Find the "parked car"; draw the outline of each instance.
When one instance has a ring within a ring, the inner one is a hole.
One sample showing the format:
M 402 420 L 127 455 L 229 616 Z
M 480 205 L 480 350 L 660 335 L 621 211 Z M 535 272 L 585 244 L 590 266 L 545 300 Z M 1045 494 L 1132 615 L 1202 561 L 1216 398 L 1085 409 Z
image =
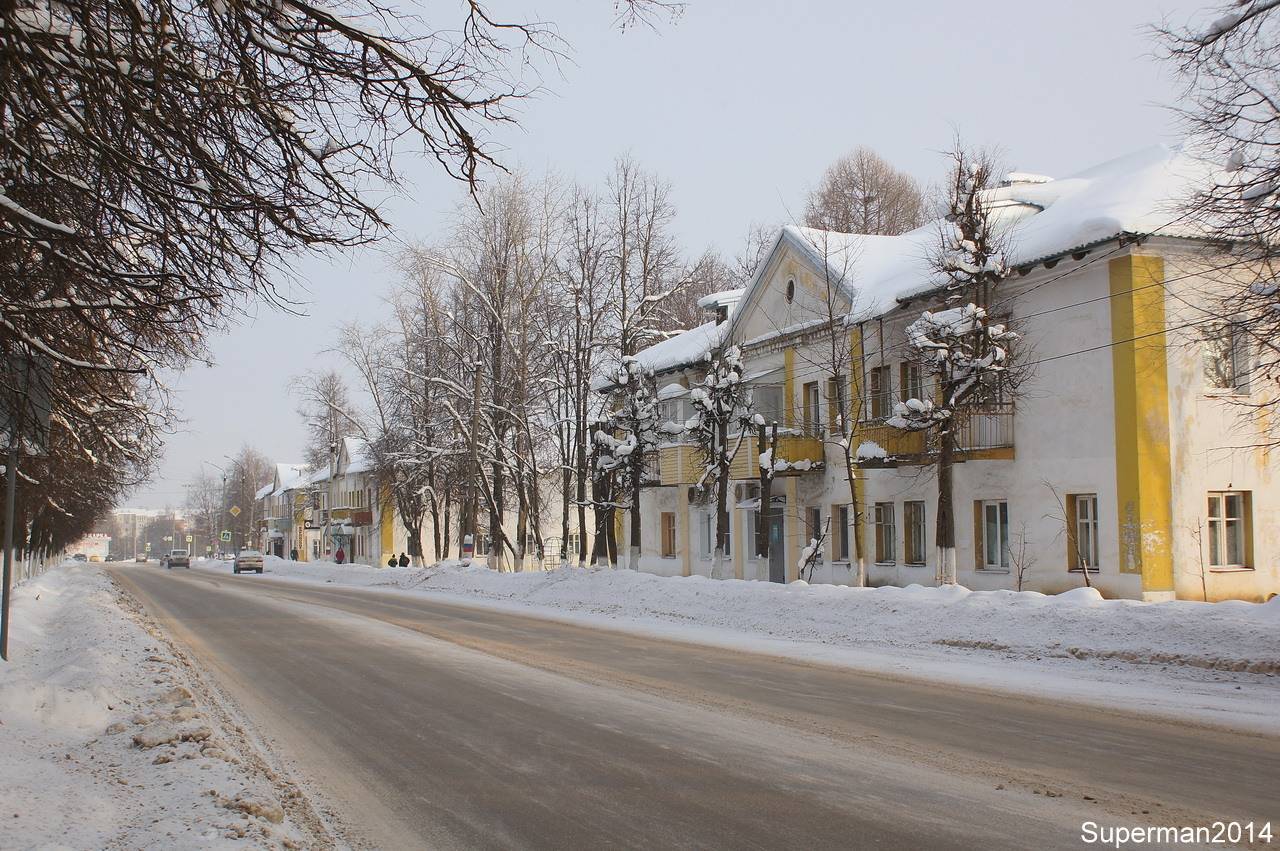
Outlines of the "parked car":
M 145 563 L 148 561 L 148 557 L 144 554 L 140 553 L 135 556 L 134 562 L 139 563 Z
M 190 559 L 189 552 L 184 549 L 174 549 L 164 558 L 165 566 L 168 570 L 177 567 L 190 568 Z
M 73 560 L 80 562 L 87 562 L 88 559 L 86 554 L 82 553 L 78 553 L 73 555 Z
M 255 572 L 259 574 L 263 573 L 264 562 L 263 561 L 263 555 L 260 551 L 251 549 L 241 550 L 236 556 L 233 566 L 233 573 L 238 574 L 242 572 Z
M 101 563 L 103 560 L 102 556 L 96 554 L 92 554 L 94 555 L 90 555 L 88 561 L 93 562 Z

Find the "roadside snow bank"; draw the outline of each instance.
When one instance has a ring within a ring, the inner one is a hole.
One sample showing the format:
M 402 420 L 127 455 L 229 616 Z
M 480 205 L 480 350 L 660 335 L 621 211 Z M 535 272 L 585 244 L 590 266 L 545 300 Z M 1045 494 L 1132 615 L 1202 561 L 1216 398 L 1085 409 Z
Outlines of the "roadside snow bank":
M 1103 599 L 1095 589 L 1081 588 L 1053 596 L 1031 591 L 971 591 L 963 586 L 858 588 L 798 581 L 789 585 L 739 580 L 713 580 L 698 576 L 666 577 L 627 570 L 575 569 L 505 573 L 449 562 L 426 569 L 379 568 L 323 562 L 297 562 L 267 557 L 266 573 L 305 581 L 441 593 L 620 618 L 638 618 L 729 629 L 774 638 L 831 645 L 893 649 L 962 648 L 992 651 L 1023 658 L 1102 659 L 1268 675 L 1280 674 L 1280 597 L 1265 604 L 1230 601 L 1210 604 L 1188 601 L 1154 603 Z M 205 564 L 230 570 L 226 562 Z
M 184 660 L 132 613 L 133 605 L 97 566 L 70 562 L 25 583 L 14 592 L 10 650 L 12 661 L 0 664 L 0 818 L 4 826 L 2 846 L 10 848 L 295 848 L 307 842 L 277 802 L 294 794 L 290 785 L 274 779 L 239 732 L 204 702 Z M 246 808 L 244 801 L 262 802 L 256 809 Z
M 627 570 L 567 569 L 506 574 L 450 562 L 422 570 L 266 559 L 267 577 L 328 587 L 359 586 L 390 593 L 433 596 L 463 605 L 480 606 L 663 637 L 964 687 L 977 687 L 1158 717 L 1280 734 L 1280 604 L 1106 601 L 1090 588 L 1049 596 L 1036 592 L 972 591 L 963 587 L 858 588 L 656 576 Z M 199 566 L 230 572 L 228 562 L 205 562 Z

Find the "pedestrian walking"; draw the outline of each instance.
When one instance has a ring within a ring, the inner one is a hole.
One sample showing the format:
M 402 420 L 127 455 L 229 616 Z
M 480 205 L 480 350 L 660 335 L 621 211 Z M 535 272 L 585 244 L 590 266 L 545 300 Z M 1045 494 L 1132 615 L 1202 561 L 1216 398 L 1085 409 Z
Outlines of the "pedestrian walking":
M 335 562 L 338 564 L 343 564 L 345 560 L 345 554 L 344 550 L 340 544 L 335 554 Z
M 397 559 L 394 553 L 389 557 L 387 564 L 388 567 L 397 567 Z
M 410 560 L 408 556 L 403 552 L 402 552 L 399 557 L 398 563 L 400 567 L 405 567 L 409 566 Z
M 296 547 L 290 549 L 290 561 L 298 561 L 298 551 Z

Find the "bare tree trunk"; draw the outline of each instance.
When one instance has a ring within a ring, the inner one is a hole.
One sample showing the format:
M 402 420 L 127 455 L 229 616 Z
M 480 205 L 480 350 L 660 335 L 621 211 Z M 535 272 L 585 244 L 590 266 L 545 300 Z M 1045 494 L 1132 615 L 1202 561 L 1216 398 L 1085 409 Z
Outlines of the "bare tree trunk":
M 864 550 L 862 534 L 861 509 L 858 499 L 855 475 L 859 472 L 854 460 L 854 451 L 851 447 L 851 440 L 846 438 L 843 450 L 847 480 L 849 486 L 850 508 L 851 521 L 853 525 L 853 538 L 854 550 L 853 557 L 857 565 L 855 580 L 855 587 L 865 587 L 867 583 L 867 561 Z
M 712 569 L 712 578 L 723 578 L 723 561 L 728 546 L 729 530 L 729 516 L 727 506 L 727 496 L 729 484 L 729 474 L 730 460 L 727 448 L 728 433 L 728 424 L 722 421 L 718 425 L 717 440 L 720 446 L 716 460 L 717 473 L 716 480 L 716 538 Z
M 936 533 L 936 544 L 939 562 L 937 578 L 940 584 L 956 584 L 956 548 L 953 479 L 954 436 L 953 423 L 949 422 L 939 432 L 939 450 L 937 462 L 938 498 Z
M 576 496 L 578 527 L 578 551 L 576 555 L 577 567 L 585 567 L 588 563 L 586 504 L 588 481 L 590 477 L 593 504 L 596 504 L 596 483 L 590 473 L 586 448 L 586 442 L 588 431 L 584 429 L 586 418 L 584 409 L 576 426 L 575 440 L 576 444 Z
M 644 455 L 638 445 L 631 466 L 631 496 L 628 565 L 631 570 L 639 570 L 642 544 L 641 523 L 641 479 L 644 467 Z
M 560 525 L 561 533 L 561 544 L 559 554 L 560 566 L 564 568 L 568 563 L 569 525 L 570 521 L 570 507 L 572 480 L 572 471 L 566 466 L 561 472 L 561 521 Z
M 757 447 L 761 455 L 767 452 L 770 460 L 770 466 L 759 465 L 759 482 L 760 504 L 755 540 L 756 553 L 759 558 L 768 561 L 770 554 L 769 532 L 772 512 L 772 500 L 773 462 L 776 458 L 778 425 L 775 420 L 772 425 L 770 434 L 766 442 L 766 428 L 762 423 L 758 428 Z

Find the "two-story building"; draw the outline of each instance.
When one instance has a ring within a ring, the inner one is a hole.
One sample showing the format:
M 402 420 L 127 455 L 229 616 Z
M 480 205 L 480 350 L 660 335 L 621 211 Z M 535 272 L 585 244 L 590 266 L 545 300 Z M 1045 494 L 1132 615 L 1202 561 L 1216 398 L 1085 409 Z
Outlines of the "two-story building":
M 1015 174 L 986 198 L 1008 240 L 1011 273 L 992 308 L 1020 332 L 1015 354 L 1023 380 L 1008 394 L 958 424 L 958 455 L 954 470 L 958 581 L 971 588 L 1060 591 L 1089 582 L 1108 596 L 1148 599 L 1264 599 L 1280 590 L 1280 488 L 1274 456 L 1254 445 L 1241 403 L 1273 390 L 1249 379 L 1255 353 L 1213 306 L 1222 268 L 1240 260 L 1203 240 L 1178 212 L 1178 199 L 1213 169 L 1175 150 L 1157 145 L 1061 180 Z M 717 319 L 639 353 L 640 361 L 654 373 L 665 419 L 678 424 L 688 415 L 688 392 L 700 380 L 711 352 L 734 344 L 742 349 L 753 411 L 779 426 L 778 456 L 787 462 L 774 479 L 771 505 L 761 508 L 757 481 L 761 446 L 746 434 L 733 464 L 729 577 L 794 581 L 805 544 L 830 525 L 815 581 L 852 583 L 861 557 L 871 585 L 939 582 L 935 543 L 937 500 L 935 455 L 930 436 L 890 425 L 895 403 L 937 393 L 906 345 L 906 327 L 925 310 L 945 306 L 929 260 L 939 234 L 935 223 L 901 236 L 862 236 L 784 227 L 745 289 L 707 302 Z M 654 464 L 656 483 L 643 489 L 642 569 L 667 574 L 711 574 L 716 515 L 709 495 L 694 486 L 704 468 L 700 450 L 672 428 Z M 855 414 L 858 463 L 851 493 L 835 414 L 841 407 Z M 755 558 L 755 529 L 769 523 L 770 559 Z

